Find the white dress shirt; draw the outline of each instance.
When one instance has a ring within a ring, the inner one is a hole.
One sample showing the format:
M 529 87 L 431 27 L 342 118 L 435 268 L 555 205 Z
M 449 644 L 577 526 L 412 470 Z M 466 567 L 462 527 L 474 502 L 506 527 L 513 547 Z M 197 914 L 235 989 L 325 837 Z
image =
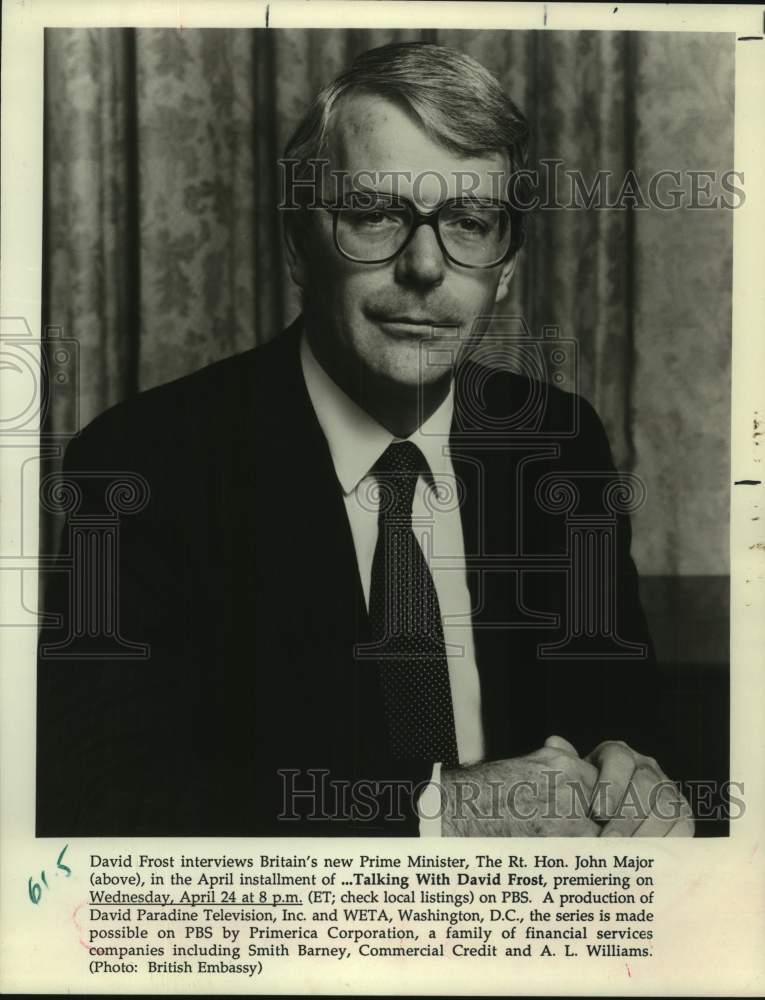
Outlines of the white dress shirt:
M 412 509 L 412 526 L 431 572 L 440 607 L 445 641 L 459 759 L 463 766 L 481 760 L 484 752 L 479 683 L 472 630 L 471 601 L 466 579 L 464 543 L 455 476 L 449 452 L 449 435 L 454 407 L 453 383 L 448 395 L 435 412 L 408 438 L 420 449 L 427 461 L 433 478 L 418 477 Z M 373 557 L 378 537 L 378 511 L 376 481 L 370 470 L 396 437 L 356 404 L 323 370 L 303 334 L 301 345 L 301 365 L 308 394 L 328 445 L 343 496 L 354 543 L 365 600 L 368 608 Z M 436 829 L 420 827 L 423 834 L 433 834 Z M 440 769 L 434 771 L 434 781 L 438 780 Z

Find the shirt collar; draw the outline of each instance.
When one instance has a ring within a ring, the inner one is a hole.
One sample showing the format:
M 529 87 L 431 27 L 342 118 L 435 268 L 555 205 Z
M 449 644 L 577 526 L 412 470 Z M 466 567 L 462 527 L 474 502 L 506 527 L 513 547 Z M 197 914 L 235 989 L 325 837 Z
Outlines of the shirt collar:
M 300 348 L 301 367 L 308 394 L 320 425 L 327 440 L 337 477 L 345 495 L 349 495 L 369 472 L 385 450 L 396 437 L 353 401 L 320 366 L 303 332 Z M 408 438 L 420 448 L 434 477 L 449 475 L 451 465 L 448 446 L 454 406 L 454 386 L 452 381 L 447 396 L 432 415 Z

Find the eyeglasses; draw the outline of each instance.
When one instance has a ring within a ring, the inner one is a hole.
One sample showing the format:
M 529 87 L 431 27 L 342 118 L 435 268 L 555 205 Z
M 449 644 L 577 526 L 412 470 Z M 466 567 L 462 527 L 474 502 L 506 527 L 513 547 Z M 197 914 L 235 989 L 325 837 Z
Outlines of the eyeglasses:
M 471 198 L 454 199 L 443 203 L 433 212 L 421 213 L 409 200 L 370 192 L 351 192 L 342 207 L 325 206 L 333 217 L 333 231 L 336 247 L 343 256 L 355 262 L 375 264 L 390 261 L 403 251 L 413 238 L 418 228 L 425 225 L 433 229 L 439 246 L 446 258 L 458 265 L 470 268 L 491 268 L 503 262 L 509 253 L 511 242 L 511 222 L 509 208 L 505 203 Z

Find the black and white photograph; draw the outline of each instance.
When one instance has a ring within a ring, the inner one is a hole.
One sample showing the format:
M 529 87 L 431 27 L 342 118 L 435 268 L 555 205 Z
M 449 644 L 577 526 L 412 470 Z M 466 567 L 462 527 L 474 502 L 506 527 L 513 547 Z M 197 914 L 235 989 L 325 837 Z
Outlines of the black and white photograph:
M 452 4 L 266 4 L 256 13 L 214 4 L 101 7 L 83 2 L 10 18 L 30 58 L 4 60 L 2 377 L 8 389 L 0 423 L 4 519 L 1 640 L 10 652 L 4 686 L 5 805 L 7 857 L 19 858 L 1 896 L 65 933 L 52 947 L 84 991 L 327 992 L 346 973 L 338 992 L 487 992 L 511 975 L 529 996 L 562 990 L 684 992 L 672 964 L 725 996 L 721 944 L 741 919 L 739 993 L 753 996 L 765 977 L 752 943 L 764 920 L 757 855 L 762 681 L 761 411 L 757 409 L 762 297 L 756 266 L 763 185 L 755 95 L 763 88 L 761 10 L 591 5 L 476 4 L 474 16 Z M 13 985 L 55 987 L 54 965 Z M 15 977 L 30 930 L 7 944 Z M 9 78 L 29 119 L 9 109 Z
M 38 691 L 38 831 L 66 835 L 418 835 L 418 799 L 430 781 L 442 790 L 431 823 L 453 836 L 665 836 L 725 832 L 728 722 L 728 492 L 733 211 L 746 195 L 733 166 L 733 38 L 728 34 L 626 32 L 48 29 L 45 39 L 44 310 L 49 366 L 69 350 L 80 366 L 51 400 L 47 433 L 70 435 L 62 467 L 44 473 L 40 492 L 53 554 L 55 513 L 67 515 L 47 584 Z M 63 777 L 78 774 L 76 796 Z

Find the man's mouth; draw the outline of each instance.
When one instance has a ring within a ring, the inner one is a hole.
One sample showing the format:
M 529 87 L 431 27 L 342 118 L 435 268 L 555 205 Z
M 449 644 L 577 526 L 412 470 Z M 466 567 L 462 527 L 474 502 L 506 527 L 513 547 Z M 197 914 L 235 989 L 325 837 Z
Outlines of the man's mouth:
M 450 320 L 407 314 L 388 315 L 384 314 L 373 314 L 371 318 L 380 325 L 394 332 L 399 331 L 406 334 L 424 337 L 440 329 L 456 329 L 459 325 Z

